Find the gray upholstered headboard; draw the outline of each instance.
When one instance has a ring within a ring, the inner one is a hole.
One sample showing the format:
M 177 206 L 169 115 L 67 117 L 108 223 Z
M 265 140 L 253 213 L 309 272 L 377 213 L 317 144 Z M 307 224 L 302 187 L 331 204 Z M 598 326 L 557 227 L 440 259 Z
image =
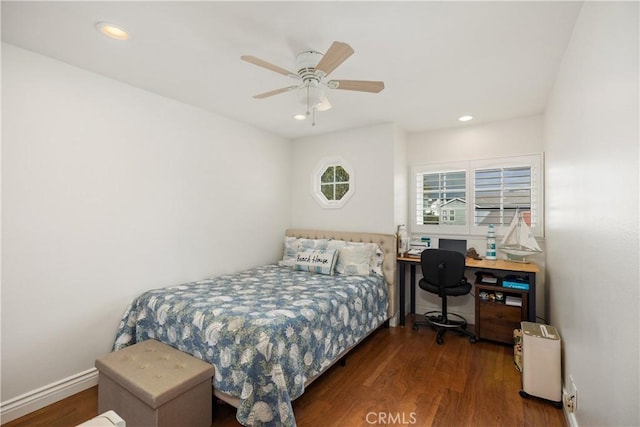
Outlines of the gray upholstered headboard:
M 286 229 L 286 236 L 313 239 L 334 239 L 357 242 L 374 243 L 378 244 L 384 254 L 383 266 L 382 267 L 384 276 L 389 288 L 389 309 L 388 313 L 390 320 L 394 317 L 398 310 L 398 289 L 396 267 L 396 255 L 397 251 L 396 242 L 396 236 L 392 234 L 334 231 L 306 229 Z

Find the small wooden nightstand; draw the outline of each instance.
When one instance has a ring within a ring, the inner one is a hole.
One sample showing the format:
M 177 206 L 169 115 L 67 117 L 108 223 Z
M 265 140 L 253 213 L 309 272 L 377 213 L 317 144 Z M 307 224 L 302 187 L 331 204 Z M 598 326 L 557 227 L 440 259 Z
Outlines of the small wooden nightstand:
M 520 322 L 524 320 L 528 320 L 528 305 L 529 291 L 509 288 L 481 283 L 474 284 L 476 304 L 475 309 L 476 337 L 491 340 L 509 344 L 513 344 L 513 330 L 520 328 Z M 483 291 L 492 296 L 497 292 L 502 293 L 505 299 L 509 296 L 521 298 L 522 306 L 516 306 L 508 305 L 504 301 L 496 301 L 492 299 L 481 299 L 480 295 Z

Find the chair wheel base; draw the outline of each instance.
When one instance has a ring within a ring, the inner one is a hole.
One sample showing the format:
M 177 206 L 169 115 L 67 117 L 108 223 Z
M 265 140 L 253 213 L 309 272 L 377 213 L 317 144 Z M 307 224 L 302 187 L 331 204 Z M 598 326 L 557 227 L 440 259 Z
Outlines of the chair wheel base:
M 463 317 L 456 314 L 449 313 L 449 315 L 446 319 L 441 312 L 434 311 L 425 313 L 425 320 L 414 322 L 412 329 L 417 330 L 422 326 L 430 327 L 437 332 L 436 337 L 436 341 L 438 345 L 442 345 L 444 342 L 444 334 L 448 331 L 456 332 L 467 337 L 472 344 L 477 343 L 477 337 L 471 332 L 467 330 L 467 322 Z M 453 320 L 448 318 L 450 316 L 458 318 Z
M 435 327 L 440 328 L 466 329 L 467 323 L 465 319 L 461 316 L 457 314 L 453 313 L 449 313 L 445 316 L 439 311 L 432 311 L 424 314 L 425 321 Z

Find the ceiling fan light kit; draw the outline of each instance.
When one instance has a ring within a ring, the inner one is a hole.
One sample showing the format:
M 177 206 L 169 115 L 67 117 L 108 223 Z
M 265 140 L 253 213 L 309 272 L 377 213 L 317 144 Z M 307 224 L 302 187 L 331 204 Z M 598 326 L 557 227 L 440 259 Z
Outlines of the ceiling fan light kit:
M 319 81 L 310 80 L 304 83 L 304 89 L 298 92 L 299 101 L 303 104 L 307 106 L 307 110 L 313 108 L 322 103 L 325 98 L 324 89 L 320 84 Z
M 325 94 L 325 89 L 336 89 L 374 93 L 378 93 L 384 89 L 384 82 L 380 81 L 346 80 L 326 80 L 326 77 L 355 52 L 347 43 L 334 41 L 326 54 L 311 50 L 298 54 L 295 61 L 297 72 L 295 73 L 261 59 L 248 55 L 241 56 L 242 60 L 283 75 L 300 81 L 299 85 L 283 87 L 253 96 L 257 99 L 261 99 L 294 90 L 298 90 L 298 100 L 307 107 L 306 116 L 313 115 L 312 125 L 315 125 L 315 111 L 327 111 L 331 106 Z

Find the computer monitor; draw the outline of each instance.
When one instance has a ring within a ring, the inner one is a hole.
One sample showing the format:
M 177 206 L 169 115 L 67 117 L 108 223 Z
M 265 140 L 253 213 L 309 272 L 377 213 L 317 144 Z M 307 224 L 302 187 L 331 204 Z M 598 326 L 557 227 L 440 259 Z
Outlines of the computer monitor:
M 440 238 L 438 245 L 439 249 L 443 249 L 455 251 L 460 253 L 464 256 L 466 256 L 467 246 L 467 240 L 449 239 L 444 239 Z

